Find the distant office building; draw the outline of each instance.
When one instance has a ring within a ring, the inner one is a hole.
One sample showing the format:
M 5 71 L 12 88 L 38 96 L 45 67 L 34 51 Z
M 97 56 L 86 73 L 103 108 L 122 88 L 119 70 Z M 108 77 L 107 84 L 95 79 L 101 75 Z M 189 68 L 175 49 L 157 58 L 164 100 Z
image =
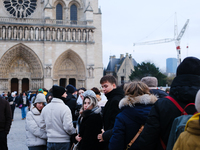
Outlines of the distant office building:
M 177 65 L 177 59 L 175 58 L 170 58 L 166 59 L 166 71 L 167 73 L 171 73 L 175 74 L 176 73 Z

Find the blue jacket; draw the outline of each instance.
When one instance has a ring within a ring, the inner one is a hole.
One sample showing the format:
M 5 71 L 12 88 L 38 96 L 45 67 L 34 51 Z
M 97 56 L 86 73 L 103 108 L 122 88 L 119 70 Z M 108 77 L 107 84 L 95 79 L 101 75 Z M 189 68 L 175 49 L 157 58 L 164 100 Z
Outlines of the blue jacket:
M 119 108 L 123 111 L 117 115 L 111 139 L 110 140 L 109 146 L 109 150 L 122 150 L 126 148 L 128 143 L 130 142 L 137 133 L 141 126 L 145 124 L 147 118 L 152 106 L 156 101 L 157 100 L 156 96 L 152 95 L 144 94 L 145 95 L 134 97 L 136 98 L 129 97 L 127 96 L 120 101 L 119 106 Z M 131 147 L 130 150 L 133 149 L 135 150 L 138 149 L 138 138 Z

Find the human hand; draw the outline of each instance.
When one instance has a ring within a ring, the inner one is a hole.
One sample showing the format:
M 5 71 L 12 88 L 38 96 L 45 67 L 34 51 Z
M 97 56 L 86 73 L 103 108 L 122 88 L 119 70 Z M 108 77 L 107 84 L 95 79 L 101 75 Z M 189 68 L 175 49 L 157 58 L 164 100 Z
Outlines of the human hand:
M 75 137 L 76 141 L 80 142 L 82 140 L 82 136 L 81 138 L 79 134 Z
M 97 139 L 100 141 L 98 142 L 103 142 L 104 140 L 103 141 L 103 136 L 102 136 L 105 131 L 103 130 L 105 129 L 101 129 L 102 133 L 100 134 L 98 134 Z

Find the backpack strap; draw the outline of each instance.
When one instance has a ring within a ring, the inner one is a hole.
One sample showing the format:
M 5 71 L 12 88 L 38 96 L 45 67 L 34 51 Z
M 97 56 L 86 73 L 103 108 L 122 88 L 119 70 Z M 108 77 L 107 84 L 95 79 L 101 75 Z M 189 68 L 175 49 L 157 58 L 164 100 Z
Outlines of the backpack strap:
M 188 115 L 186 111 L 185 110 L 186 107 L 190 105 L 192 105 L 192 103 L 187 104 L 184 109 L 179 105 L 177 101 L 170 96 L 169 96 L 164 97 L 168 99 L 172 102 L 173 102 L 176 107 L 180 110 L 183 115 Z M 194 104 L 193 103 L 193 105 L 194 105 Z

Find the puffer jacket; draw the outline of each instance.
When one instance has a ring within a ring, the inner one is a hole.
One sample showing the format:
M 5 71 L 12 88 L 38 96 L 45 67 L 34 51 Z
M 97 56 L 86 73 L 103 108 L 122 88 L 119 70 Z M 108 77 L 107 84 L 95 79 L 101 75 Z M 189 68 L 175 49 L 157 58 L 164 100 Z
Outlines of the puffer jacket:
M 76 131 L 74 127 L 73 127 L 71 111 L 70 111 L 69 107 L 64 104 L 63 100 L 62 100 L 58 98 L 53 98 L 51 102 L 46 106 L 43 109 L 41 115 L 41 119 L 40 126 L 42 129 L 46 129 L 48 142 L 55 143 L 63 143 L 70 142 L 70 135 L 74 134 Z
M 185 128 L 185 131 L 181 133 L 174 146 L 173 150 L 188 150 L 192 149 L 195 150 L 200 149 L 200 141 L 199 143 L 200 135 L 200 128 L 199 119 L 200 113 L 198 113 L 196 114 L 189 119 Z
M 169 136 L 171 129 L 173 121 L 176 117 L 181 116 L 181 113 L 179 109 L 175 106 L 173 102 L 166 98 L 161 98 L 155 103 L 151 110 L 146 123 L 139 139 L 139 141 L 140 149 L 144 150 L 148 149 L 149 150 L 161 150 L 164 148 L 161 144 L 161 139 L 165 145 L 167 145 Z M 195 101 L 195 97 L 197 92 L 200 88 L 200 76 L 196 75 L 187 74 L 183 74 L 176 77 L 174 79 L 171 86 L 169 95 L 177 101 L 179 105 L 183 108 L 189 103 L 194 103 Z M 193 106 L 188 106 L 185 111 L 189 114 L 193 115 L 196 111 L 195 107 Z
M 133 98 L 133 97 L 126 96 L 120 101 L 119 106 L 119 108 L 123 111 L 117 115 L 111 139 L 110 140 L 109 146 L 109 150 L 121 150 L 126 149 L 127 145 L 133 138 L 136 134 L 142 125 L 144 125 L 153 104 L 157 101 L 157 97 L 153 95 L 145 94 L 144 95 L 138 96 Z M 139 149 L 138 146 L 138 138 L 131 147 L 130 150 L 135 149 L 133 150 Z
M 28 147 L 44 145 L 46 145 L 46 140 L 47 138 L 45 130 L 44 130 L 39 127 L 40 121 L 40 113 L 36 107 L 32 107 L 31 112 L 30 110 L 27 114 L 26 121 L 25 129 L 26 127 L 26 143 Z

